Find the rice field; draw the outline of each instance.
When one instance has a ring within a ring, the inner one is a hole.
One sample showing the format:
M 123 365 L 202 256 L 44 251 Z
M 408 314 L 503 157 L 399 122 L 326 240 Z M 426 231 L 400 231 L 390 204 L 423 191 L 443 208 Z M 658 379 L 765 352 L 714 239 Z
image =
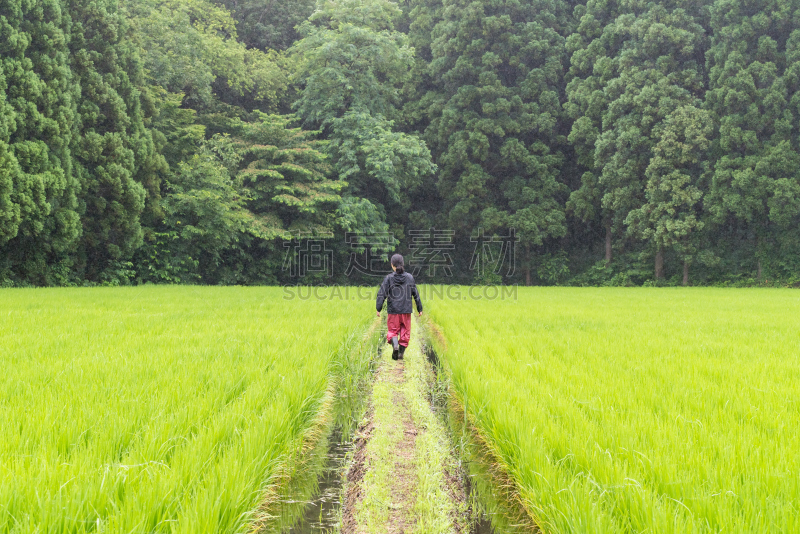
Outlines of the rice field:
M 442 334 L 436 346 L 453 393 L 499 466 L 510 478 L 526 513 L 547 533 L 800 532 L 800 292 L 788 290 L 601 288 L 520 288 L 515 291 L 453 287 L 423 291 L 426 308 Z M 371 301 L 313 297 L 288 299 L 283 289 L 162 287 L 2 290 L 0 298 L 0 533 L 250 532 L 263 516 L 262 503 L 275 497 L 275 485 L 308 453 L 303 444 L 330 400 L 332 383 L 339 383 L 339 397 L 353 396 L 369 366 L 369 358 L 358 357 L 349 349 L 375 319 Z M 498 520 L 498 534 L 516 530 Z
M 438 352 L 457 396 L 497 462 L 512 480 L 527 513 L 547 533 L 581 533 L 800 532 L 800 293 L 793 290 L 771 290 L 607 288 L 598 289 L 520 288 L 516 299 L 433 298 L 427 308 L 444 336 Z
M 280 288 L 211 288 L 143 287 L 136 288 L 4 290 L 0 296 L 0 523 L 0 532 L 32 533 L 139 532 L 247 532 L 288 457 L 299 454 L 304 434 L 314 423 L 348 337 L 364 328 L 372 318 L 361 301 L 284 299 Z

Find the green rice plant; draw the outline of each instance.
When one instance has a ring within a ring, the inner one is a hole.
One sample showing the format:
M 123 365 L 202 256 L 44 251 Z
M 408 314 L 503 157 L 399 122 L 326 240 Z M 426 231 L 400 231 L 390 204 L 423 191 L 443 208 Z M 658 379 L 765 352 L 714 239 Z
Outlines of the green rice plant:
M 800 293 L 793 290 L 667 289 L 645 288 L 518 288 L 516 298 L 492 299 L 493 292 L 476 292 L 469 300 L 467 288 L 452 288 L 428 299 L 431 316 L 443 335 L 437 343 L 440 358 L 477 439 L 513 483 L 521 505 L 544 533 L 581 533 L 800 532 Z
M 329 385 L 341 363 L 341 349 L 353 332 L 365 329 L 372 317 L 363 311 L 363 303 L 345 300 L 287 299 L 279 288 L 142 287 L 113 289 L 3 290 L 0 294 L 0 476 L 0 532 L 82 533 L 87 532 L 246 532 L 267 500 L 273 497 L 291 467 L 286 462 L 301 454 L 306 433 L 313 428 L 323 403 L 330 402 Z

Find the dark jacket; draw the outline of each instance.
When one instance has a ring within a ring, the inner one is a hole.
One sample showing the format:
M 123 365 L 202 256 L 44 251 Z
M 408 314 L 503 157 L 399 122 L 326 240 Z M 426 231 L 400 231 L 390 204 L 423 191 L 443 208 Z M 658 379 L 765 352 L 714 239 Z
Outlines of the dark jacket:
M 412 303 L 412 296 L 416 302 L 417 311 L 421 313 L 423 309 L 419 294 L 413 276 L 408 273 L 399 274 L 393 273 L 386 276 L 379 289 L 376 302 L 376 308 L 378 312 L 382 311 L 384 300 L 387 300 L 387 312 L 390 314 L 409 314 L 413 312 Z

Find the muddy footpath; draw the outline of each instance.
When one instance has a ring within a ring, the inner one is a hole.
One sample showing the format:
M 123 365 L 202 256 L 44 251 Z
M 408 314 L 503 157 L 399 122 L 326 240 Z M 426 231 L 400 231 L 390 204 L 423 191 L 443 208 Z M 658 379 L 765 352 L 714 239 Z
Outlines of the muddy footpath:
M 491 526 L 470 490 L 466 467 L 458 455 L 449 433 L 441 401 L 436 395 L 437 379 L 435 366 L 428 359 L 422 325 L 415 319 L 412 328 L 412 338 L 402 360 L 391 360 L 391 346 L 382 344 L 377 347 L 371 381 L 365 392 L 367 396 L 364 412 L 351 439 L 344 441 L 335 431 L 328 443 L 328 453 L 313 496 L 303 501 L 289 499 L 294 506 L 301 505 L 305 508 L 297 521 L 276 531 L 288 534 L 340 533 L 345 534 L 492 534 Z

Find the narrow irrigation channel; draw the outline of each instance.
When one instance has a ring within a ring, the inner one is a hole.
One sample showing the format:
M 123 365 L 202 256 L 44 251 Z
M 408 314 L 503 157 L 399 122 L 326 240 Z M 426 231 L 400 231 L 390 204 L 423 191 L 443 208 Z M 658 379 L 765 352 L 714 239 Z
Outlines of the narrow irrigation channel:
M 494 534 L 472 487 L 458 445 L 450 436 L 447 387 L 437 379 L 437 364 L 426 340 L 424 324 L 414 320 L 412 341 L 402 361 L 392 361 L 390 347 L 383 343 L 384 328 L 374 324 L 365 336 L 367 348 L 350 352 L 361 359 L 360 366 L 351 361 L 349 373 L 360 372 L 364 376 L 347 387 L 339 387 L 336 421 L 329 436 L 322 438 L 307 460 L 296 481 L 290 482 L 283 492 L 265 532 L 280 534 L 412 534 Z
M 251 533 L 279 534 L 288 533 L 329 533 L 335 531 L 341 514 L 342 474 L 352 447 L 353 435 L 364 412 L 383 344 L 383 325 L 377 319 L 363 332 L 356 332 L 335 357 L 335 375 L 329 388 L 327 402 L 323 402 L 318 424 L 308 432 L 302 457 L 286 462 L 293 465 L 292 470 L 272 482 L 275 492 L 263 510 L 258 511 Z
M 477 508 L 482 510 L 481 518 L 476 527 L 479 532 L 494 532 L 498 534 L 537 534 L 542 532 L 532 513 L 523 506 L 516 482 L 507 470 L 503 468 L 503 462 L 495 455 L 493 447 L 485 440 L 470 414 L 465 401 L 451 382 L 446 366 L 441 365 L 438 355 L 447 352 L 447 342 L 436 324 L 429 320 L 425 324 L 425 345 L 427 358 L 436 373 L 436 386 L 432 391 L 432 406 L 446 420 L 452 441 L 467 473 L 470 489 L 470 498 Z
M 426 324 L 424 331 L 424 353 L 433 376 L 432 387 L 428 390 L 431 409 L 442 423 L 446 425 L 449 431 L 450 442 L 456 456 L 461 462 L 460 470 L 465 482 L 470 504 L 471 534 L 499 534 L 504 531 L 493 528 L 491 518 L 498 512 L 487 512 L 487 500 L 480 495 L 475 483 L 476 467 L 469 463 L 466 449 L 469 447 L 471 438 L 463 434 L 464 427 L 457 422 L 461 419 L 453 416 L 450 392 L 450 385 L 442 369 L 437 355 L 430 341 L 430 333 Z
M 347 464 L 348 455 L 352 450 L 352 441 L 345 440 L 341 429 L 337 429 L 331 437 L 328 449 L 318 481 L 312 496 L 306 500 L 303 494 L 290 496 L 285 501 L 286 505 L 298 504 L 302 505 L 302 512 L 295 523 L 282 528 L 282 532 L 288 534 L 316 534 L 329 533 L 335 530 L 340 521 L 342 489 L 343 485 L 342 474 Z

